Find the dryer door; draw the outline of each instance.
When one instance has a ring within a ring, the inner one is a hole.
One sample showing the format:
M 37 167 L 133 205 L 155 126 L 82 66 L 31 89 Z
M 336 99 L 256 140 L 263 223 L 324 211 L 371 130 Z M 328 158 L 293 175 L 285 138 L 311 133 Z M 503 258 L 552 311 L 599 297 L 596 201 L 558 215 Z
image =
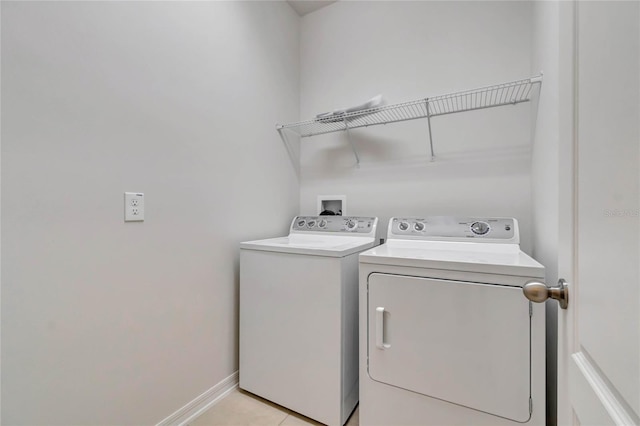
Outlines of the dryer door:
M 521 288 L 377 273 L 368 276 L 368 373 L 374 380 L 522 423 L 530 418 L 530 319 L 529 302 L 523 297 Z

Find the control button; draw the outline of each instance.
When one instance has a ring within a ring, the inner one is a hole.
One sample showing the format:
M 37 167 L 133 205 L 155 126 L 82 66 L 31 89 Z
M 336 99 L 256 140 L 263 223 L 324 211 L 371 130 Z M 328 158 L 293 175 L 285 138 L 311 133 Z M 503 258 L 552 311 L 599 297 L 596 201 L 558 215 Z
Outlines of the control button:
M 479 235 L 484 235 L 488 233 L 490 229 L 489 225 L 484 222 L 478 221 L 471 224 L 471 230 L 474 234 Z
M 505 224 L 505 231 L 509 231 L 511 230 L 511 226 L 507 224 L 506 226 Z
M 409 227 L 409 224 L 406 222 L 401 222 L 399 225 L 399 229 L 402 231 L 406 231 Z
M 322 228 L 326 227 L 327 223 L 328 222 L 324 219 L 322 219 L 318 224 L 319 227 Z
M 306 222 L 303 218 L 301 221 L 300 219 L 297 223 L 298 227 L 303 227 L 306 223 Z
M 351 219 L 349 219 L 346 224 L 346 226 L 348 230 L 352 230 L 356 228 L 358 223 L 357 220 Z
M 416 224 L 415 222 L 414 229 L 417 231 L 424 231 L 425 227 L 425 224 L 421 222 L 417 222 Z
M 315 226 L 316 222 L 315 220 L 310 220 L 307 224 L 307 225 L 309 228 L 313 228 Z

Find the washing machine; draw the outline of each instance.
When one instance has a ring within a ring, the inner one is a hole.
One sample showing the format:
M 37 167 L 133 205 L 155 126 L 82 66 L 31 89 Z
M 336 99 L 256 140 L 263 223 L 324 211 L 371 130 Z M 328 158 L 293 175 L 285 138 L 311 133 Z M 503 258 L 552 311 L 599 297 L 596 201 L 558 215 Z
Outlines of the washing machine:
M 545 304 L 531 304 L 521 289 L 528 280 L 544 280 L 544 267 L 519 249 L 518 222 L 511 218 L 426 217 L 422 218 L 392 218 L 389 223 L 386 243 L 360 254 L 360 425 L 545 425 Z
M 377 218 L 370 217 L 314 216 L 299 216 L 294 218 L 288 236 L 264 240 L 243 242 L 240 248 L 240 345 L 239 386 L 243 389 L 327 425 L 343 425 L 358 402 L 358 253 L 375 246 Z

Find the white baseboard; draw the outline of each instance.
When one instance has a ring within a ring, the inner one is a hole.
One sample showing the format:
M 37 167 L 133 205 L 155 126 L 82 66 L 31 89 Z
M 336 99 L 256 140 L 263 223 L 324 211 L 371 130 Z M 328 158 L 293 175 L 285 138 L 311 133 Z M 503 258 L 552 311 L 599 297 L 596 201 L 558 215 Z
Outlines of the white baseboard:
M 229 393 L 238 387 L 239 380 L 238 370 L 197 397 L 157 424 L 156 426 L 180 426 L 185 425 L 194 420 L 211 407 L 222 399 Z

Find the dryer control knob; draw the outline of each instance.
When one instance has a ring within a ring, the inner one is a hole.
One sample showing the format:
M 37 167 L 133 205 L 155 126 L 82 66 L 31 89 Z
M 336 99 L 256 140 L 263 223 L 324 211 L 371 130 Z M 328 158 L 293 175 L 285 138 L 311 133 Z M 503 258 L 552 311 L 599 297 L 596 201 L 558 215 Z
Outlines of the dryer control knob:
M 406 231 L 409 227 L 409 224 L 406 222 L 401 222 L 399 225 L 399 229 L 402 231 Z
M 306 224 L 306 220 L 302 219 L 297 222 L 298 227 L 302 227 Z
M 352 230 L 356 228 L 358 223 L 357 220 L 351 219 L 349 219 L 346 225 L 348 230 Z
M 425 224 L 421 222 L 417 222 L 416 224 L 415 222 L 414 229 L 417 231 L 424 231 L 425 227 Z
M 314 227 L 316 223 L 315 220 L 310 220 L 307 224 L 308 227 L 310 228 Z
M 327 221 L 323 219 L 318 223 L 318 225 L 321 229 L 322 228 L 326 227 L 327 223 Z
M 474 234 L 479 235 L 484 235 L 488 233 L 490 229 L 489 225 L 485 222 L 477 221 L 478 222 L 474 222 L 471 226 L 471 230 Z

